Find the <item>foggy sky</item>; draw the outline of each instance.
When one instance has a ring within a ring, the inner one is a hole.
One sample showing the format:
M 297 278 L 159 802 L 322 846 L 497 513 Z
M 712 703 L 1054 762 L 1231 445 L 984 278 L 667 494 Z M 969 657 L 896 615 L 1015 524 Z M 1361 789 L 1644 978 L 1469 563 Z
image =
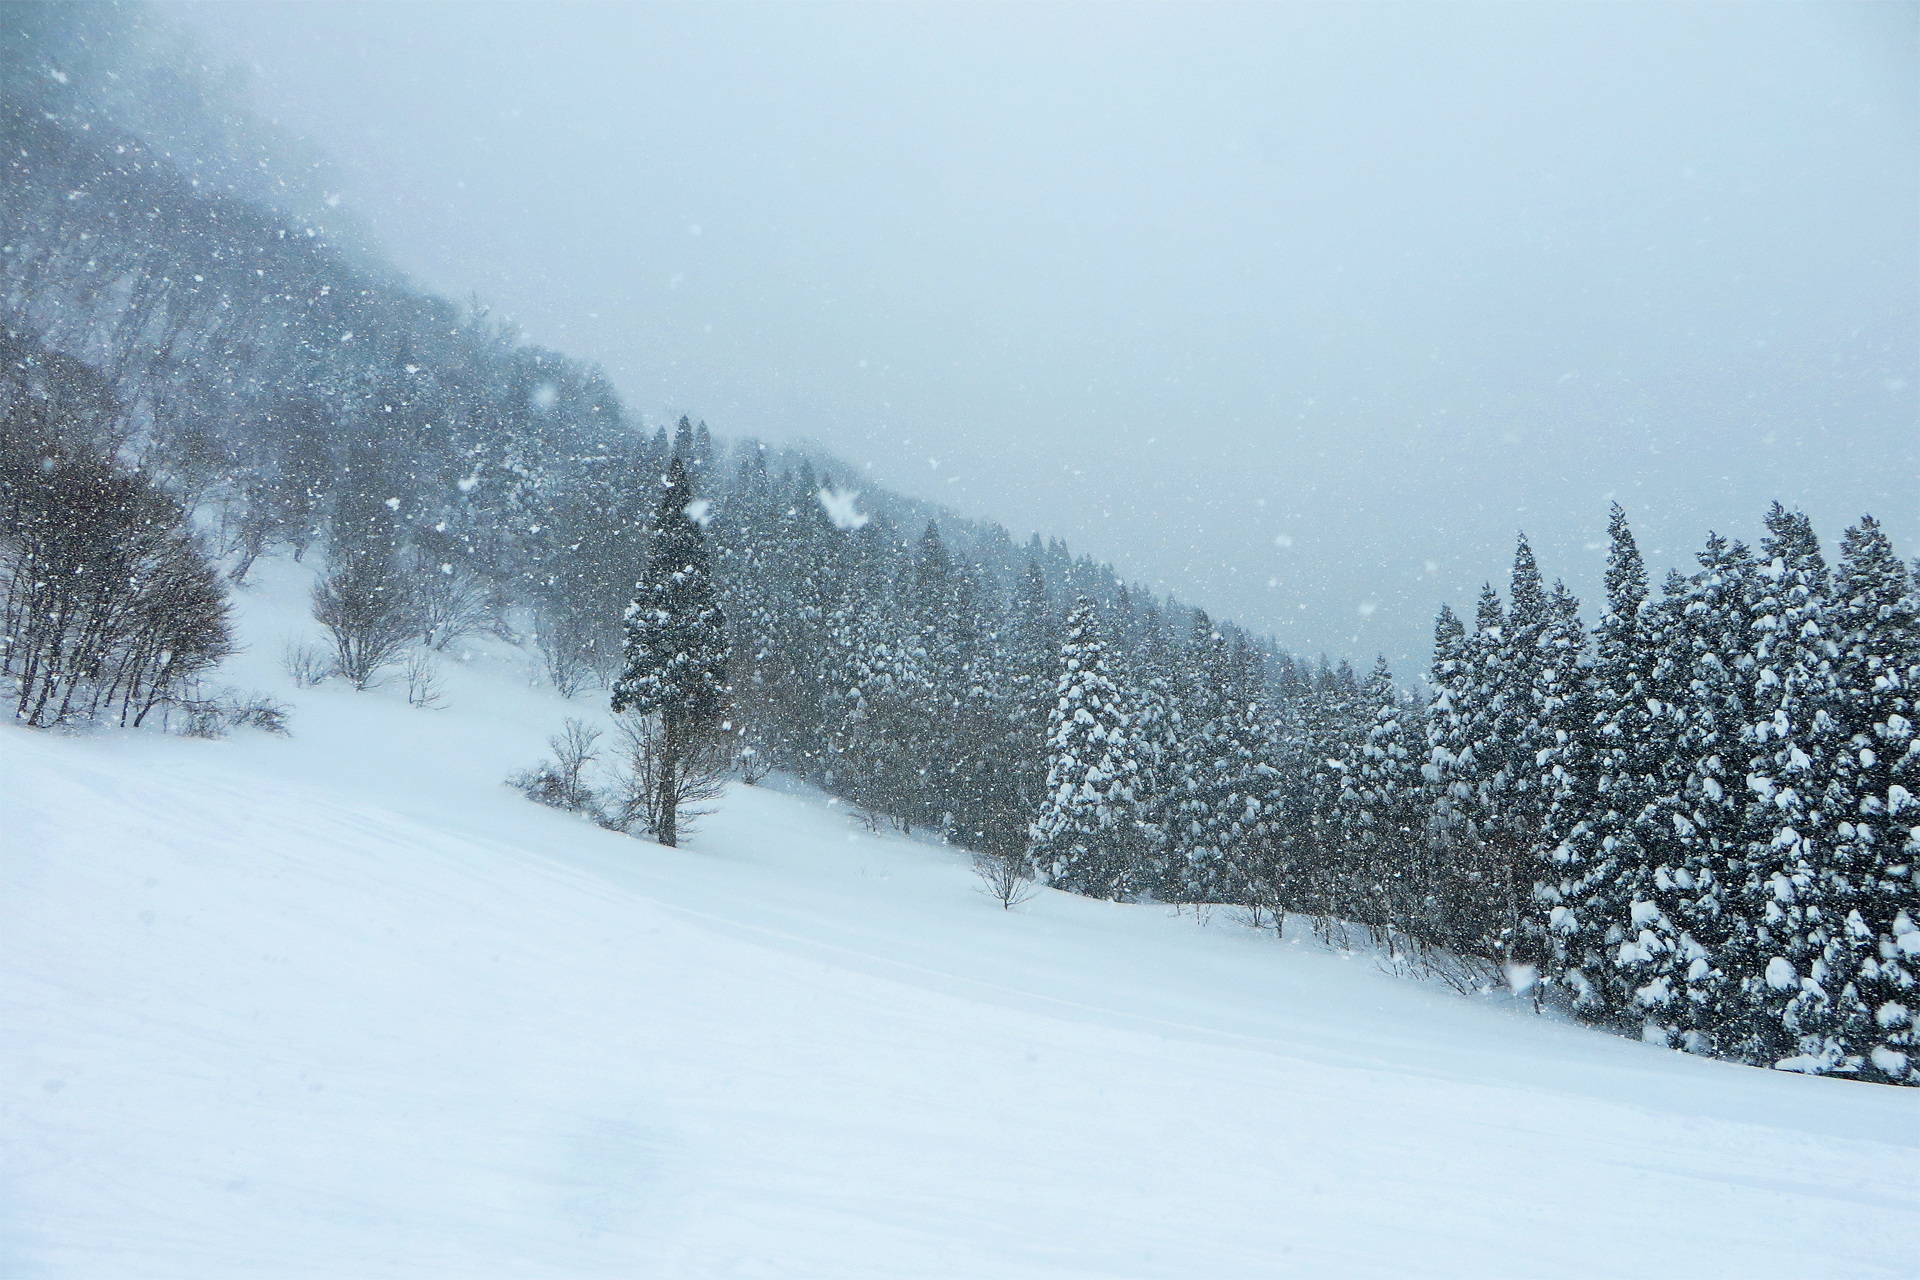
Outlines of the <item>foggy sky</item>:
M 910 7 L 176 5 L 215 56 L 251 63 L 262 108 L 331 151 L 346 176 L 342 198 L 425 288 L 493 303 L 542 343 L 600 364 L 649 423 L 692 413 L 726 436 L 816 440 L 890 485 L 1027 533 L 1038 530 L 1306 653 L 1388 654 L 1403 675 L 1425 666 L 1437 604 L 1469 609 L 1483 579 L 1504 584 L 1518 530 L 1595 613 L 1609 499 L 1625 503 L 1657 579 L 1716 530 L 1754 540 L 1772 498 L 1806 508 L 1831 550 L 1846 524 L 1871 511 L 1907 556 L 1920 555 L 1920 15 L 1914 6 Z

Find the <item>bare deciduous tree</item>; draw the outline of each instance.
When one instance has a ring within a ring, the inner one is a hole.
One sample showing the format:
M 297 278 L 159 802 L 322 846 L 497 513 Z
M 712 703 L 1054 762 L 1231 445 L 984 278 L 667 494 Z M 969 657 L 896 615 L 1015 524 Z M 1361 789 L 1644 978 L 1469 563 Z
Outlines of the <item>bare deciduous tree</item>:
M 564 697 L 573 698 L 596 677 L 590 637 L 569 612 L 556 610 L 542 613 L 536 620 L 535 639 L 549 684 Z
M 417 708 L 428 709 L 441 706 L 444 701 L 438 669 L 432 658 L 430 650 L 423 647 L 411 652 L 406 659 L 404 670 L 409 704 Z
M 1023 854 L 981 852 L 973 856 L 972 869 L 981 882 L 985 893 L 1008 910 L 1031 899 L 1037 891 L 1031 867 Z
M 495 594 L 488 584 L 465 568 L 450 561 L 432 562 L 416 553 L 413 557 L 410 592 L 424 643 L 436 650 L 444 650 L 451 641 L 466 636 L 486 633 L 495 626 Z
M 228 603 L 217 573 L 192 532 L 185 510 L 140 474 L 127 472 L 86 448 L 84 425 L 67 421 L 71 410 L 56 390 L 12 399 L 0 430 L 0 675 L 14 686 L 16 718 L 37 726 L 117 714 L 120 723 L 136 725 L 233 652 Z
M 334 668 L 359 691 L 378 683 L 381 671 L 395 661 L 417 634 L 417 621 L 403 583 L 389 560 L 374 555 L 348 555 L 317 583 L 312 592 L 313 616 L 326 628 L 334 649 Z
M 554 758 L 510 779 L 511 784 L 539 803 L 576 812 L 600 814 L 599 798 L 585 780 L 585 768 L 599 757 L 597 745 L 602 733 L 577 719 L 568 718 L 561 732 L 548 739 Z
M 745 785 L 756 785 L 768 775 L 772 768 L 771 759 L 751 745 L 741 745 L 736 752 L 736 760 L 740 778 Z
M 283 652 L 283 667 L 299 687 L 315 687 L 323 683 L 332 671 L 332 662 L 322 650 L 313 645 L 288 641 Z
M 670 745 L 660 713 L 628 713 L 621 716 L 615 727 L 616 761 L 612 787 L 605 797 L 603 824 L 612 829 L 630 833 L 636 830 L 657 839 L 671 820 L 677 836 L 691 830 L 691 820 L 711 811 L 697 808 L 720 797 L 732 765 L 732 754 L 726 739 L 711 735 L 682 736 Z

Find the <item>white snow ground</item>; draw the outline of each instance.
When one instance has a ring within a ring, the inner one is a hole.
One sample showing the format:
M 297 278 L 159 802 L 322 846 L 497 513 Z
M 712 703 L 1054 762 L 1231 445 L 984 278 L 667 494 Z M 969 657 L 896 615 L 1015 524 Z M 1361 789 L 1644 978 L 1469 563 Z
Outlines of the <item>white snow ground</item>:
M 981 895 L 958 852 L 868 832 L 817 797 L 737 787 L 680 852 L 609 834 L 523 800 L 499 780 L 538 758 L 563 716 L 588 710 L 527 686 L 524 657 L 493 643 L 450 674 L 447 710 L 411 710 L 398 691 L 293 690 L 277 667 L 283 638 L 304 633 L 302 568 L 271 561 L 243 602 L 248 641 L 232 678 L 297 704 L 291 740 L 246 733 L 218 743 L 114 732 L 71 737 L 0 728 L 0 1277 L 797 1277 L 1920 1276 L 1920 1092 L 1744 1069 L 1640 1045 L 1381 974 L 1371 962 L 1163 911 L 1048 894 L 1009 914 Z

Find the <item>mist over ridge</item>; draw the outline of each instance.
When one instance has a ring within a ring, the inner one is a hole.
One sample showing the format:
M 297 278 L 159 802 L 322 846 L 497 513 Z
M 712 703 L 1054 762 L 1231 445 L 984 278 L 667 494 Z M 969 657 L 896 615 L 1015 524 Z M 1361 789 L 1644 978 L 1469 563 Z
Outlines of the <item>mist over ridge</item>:
M 1709 527 L 1752 538 L 1769 500 L 1805 508 L 1828 542 L 1866 510 L 1911 544 L 1920 485 L 1915 353 L 1920 346 L 1913 11 L 1888 6 L 1718 10 L 1630 8 L 790 9 L 492 8 L 453 24 L 424 9 L 174 6 L 214 50 L 252 63 L 261 104 L 335 155 L 345 196 L 409 273 L 453 297 L 475 290 L 545 343 L 603 364 L 629 404 L 657 421 L 693 412 L 727 435 L 813 439 L 891 485 L 1023 532 L 1063 536 L 1121 572 L 1274 634 L 1296 651 L 1387 652 L 1406 674 L 1426 663 L 1433 609 L 1504 577 L 1517 529 L 1585 600 L 1595 599 L 1608 501 L 1626 503 L 1654 563 L 1686 568 Z

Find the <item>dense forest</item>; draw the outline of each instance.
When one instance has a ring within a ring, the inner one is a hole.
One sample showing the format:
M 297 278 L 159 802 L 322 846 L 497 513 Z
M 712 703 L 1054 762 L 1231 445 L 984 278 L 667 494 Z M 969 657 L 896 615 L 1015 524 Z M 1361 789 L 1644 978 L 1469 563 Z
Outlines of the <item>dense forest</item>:
M 904 830 L 927 830 L 1077 894 L 1236 908 L 1267 928 L 1361 926 L 1395 960 L 1473 987 L 1504 983 L 1620 1031 L 1743 1062 L 1912 1084 L 1920 930 L 1914 859 L 1920 852 L 1920 602 L 1915 575 L 1869 517 L 1846 531 L 1830 561 L 1803 515 L 1775 506 L 1756 546 L 1710 534 L 1691 569 L 1653 588 L 1622 509 L 1614 508 L 1605 595 L 1592 627 L 1520 539 L 1506 593 L 1487 587 L 1468 620 L 1442 608 L 1426 680 L 1403 688 L 1385 665 L 1302 659 L 1208 614 L 1130 586 L 1090 559 L 871 488 L 857 494 L 833 459 L 715 435 L 694 419 L 647 429 L 597 371 L 400 279 L 328 205 L 323 174 L 144 8 L 103 6 L 12 10 L 0 50 L 0 130 L 9 142 L 0 206 L 0 303 L 7 447 L 0 454 L 0 586 L 6 597 L 4 667 L 17 717 L 33 725 L 106 717 L 132 724 L 192 687 L 230 648 L 223 595 L 266 553 L 314 562 L 316 617 L 336 634 L 339 673 L 362 687 L 406 650 L 489 629 L 535 647 L 553 687 L 570 697 L 612 694 L 627 658 L 622 621 L 661 535 L 662 476 L 682 475 L 724 617 L 732 758 L 789 772 Z

